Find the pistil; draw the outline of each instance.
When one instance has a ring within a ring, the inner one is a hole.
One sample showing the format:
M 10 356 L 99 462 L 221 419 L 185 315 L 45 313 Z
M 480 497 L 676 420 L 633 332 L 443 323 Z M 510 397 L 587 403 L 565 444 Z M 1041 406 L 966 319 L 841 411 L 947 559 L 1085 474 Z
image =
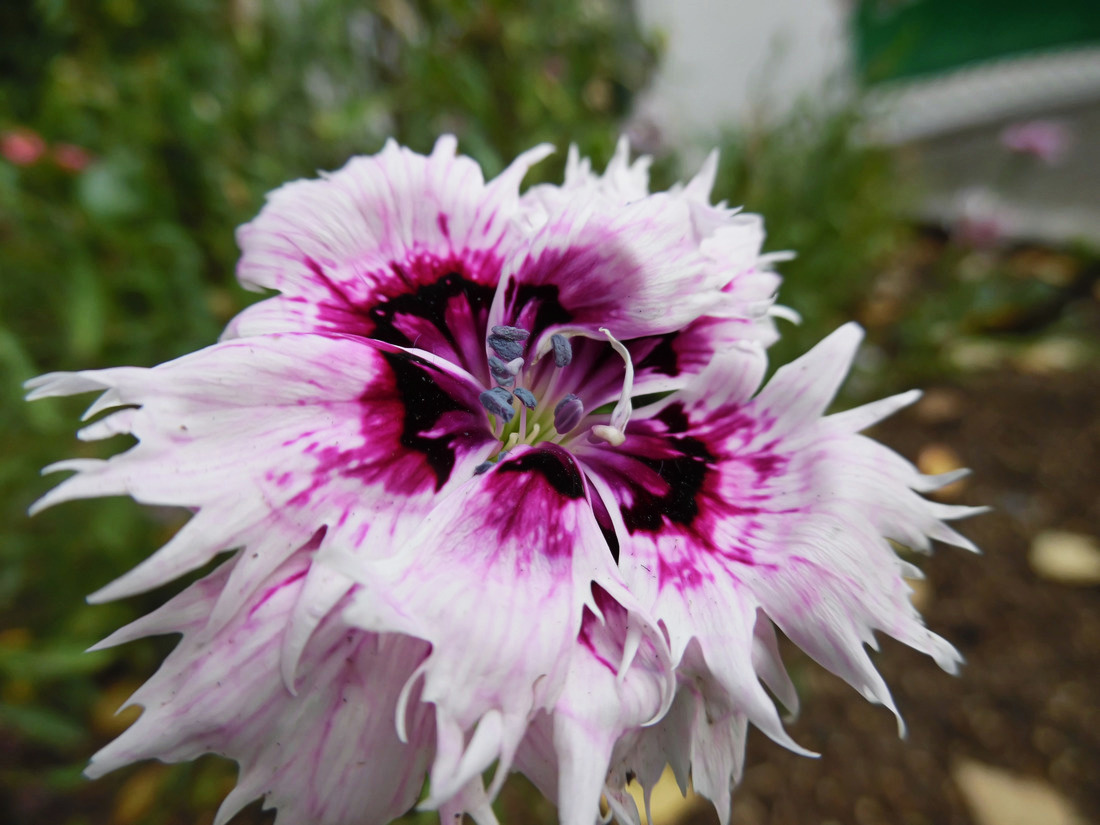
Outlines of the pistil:
M 634 370 L 631 356 L 625 346 L 614 337 L 608 329 L 600 327 L 600 331 L 607 337 L 611 346 L 625 361 L 625 371 L 622 391 L 618 400 L 612 411 L 608 425 L 596 425 L 591 428 L 591 438 L 605 441 L 613 446 L 620 446 L 625 440 L 625 430 L 632 413 L 632 402 L 631 395 L 633 390 Z

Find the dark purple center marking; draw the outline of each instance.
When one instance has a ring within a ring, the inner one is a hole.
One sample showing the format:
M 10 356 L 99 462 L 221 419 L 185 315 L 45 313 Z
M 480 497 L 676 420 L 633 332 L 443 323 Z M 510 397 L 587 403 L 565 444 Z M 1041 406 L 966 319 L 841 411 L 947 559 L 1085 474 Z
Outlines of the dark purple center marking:
M 569 324 L 574 316 L 560 302 L 559 287 L 555 284 L 534 285 L 518 283 L 514 280 L 509 280 L 505 288 L 505 316 L 510 323 L 528 330 L 536 337 L 547 328 Z
M 473 415 L 473 411 L 443 390 L 438 382 L 435 368 L 418 358 L 403 354 L 387 354 L 383 356 L 394 375 L 396 391 L 400 397 L 404 411 L 400 443 L 409 449 L 423 454 L 435 475 L 437 493 L 450 478 L 456 461 L 455 442 L 463 437 L 461 432 L 429 436 L 424 434 L 436 430 L 441 418 L 449 412 Z
M 483 539 L 486 554 L 491 557 L 508 550 L 517 566 L 517 574 L 528 567 L 536 555 L 554 562 L 568 560 L 575 551 L 576 535 L 563 524 L 563 511 L 583 499 L 585 494 L 584 481 L 574 456 L 557 445 L 543 444 L 515 458 L 507 458 L 499 463 L 494 472 L 486 476 L 477 512 L 471 515 L 472 523 L 491 533 Z
M 504 461 L 498 470 L 502 473 L 518 473 L 523 472 L 540 474 L 558 494 L 569 499 L 578 499 L 584 497 L 584 485 L 579 468 L 574 457 L 567 451 L 555 445 L 546 444 L 537 449 L 527 452 L 518 458 Z M 524 506 L 520 502 L 517 507 Z
M 304 451 L 317 461 L 311 485 L 288 502 L 294 506 L 307 502 L 334 477 L 353 478 L 366 485 L 379 483 L 396 496 L 410 496 L 428 489 L 438 492 L 451 478 L 459 453 L 476 449 L 493 436 L 484 427 L 484 413 L 466 401 L 461 387 L 448 375 L 421 358 L 403 353 L 377 353 L 387 366 L 364 390 L 360 399 L 362 444 L 351 448 L 316 441 L 305 446 Z
M 372 338 L 403 347 L 416 347 L 434 352 L 470 370 L 470 346 L 481 347 L 501 265 L 500 259 L 490 251 L 466 251 L 459 255 L 440 257 L 429 255 L 414 256 L 404 261 L 393 261 L 384 269 L 364 273 L 352 282 L 343 270 L 338 278 L 314 259 L 306 259 L 306 264 L 331 296 L 316 303 L 317 320 L 326 328 L 342 333 Z M 362 295 L 365 284 L 368 294 Z
M 676 435 L 686 431 L 689 421 L 680 405 L 669 405 L 655 418 L 667 426 L 669 435 L 675 435 L 667 444 L 670 454 L 657 457 L 635 455 L 634 459 L 646 467 L 664 483 L 657 485 L 631 484 L 633 505 L 621 507 L 624 522 L 629 532 L 644 531 L 655 532 L 661 529 L 666 521 L 689 527 L 700 512 L 696 497 L 702 489 L 708 470 L 708 463 L 713 461 L 713 457 L 701 441 L 686 435 Z
M 436 282 L 420 286 L 414 292 L 397 295 L 372 307 L 367 314 L 375 326 L 370 337 L 401 346 L 415 346 L 415 341 L 401 325 L 402 318 L 418 318 L 427 321 L 437 329 L 445 340 L 458 350 L 459 346 L 455 333 L 464 334 L 474 331 L 451 329 L 449 315 L 454 314 L 454 302 L 465 303 L 473 318 L 480 318 L 483 329 L 494 294 L 494 287 L 469 280 L 458 272 L 448 272 Z
M 673 343 L 680 333 L 674 332 L 663 335 L 644 338 L 629 342 L 632 353 L 642 352 L 647 346 L 649 351 L 639 358 L 635 358 L 635 368 L 638 374 L 643 374 L 649 372 L 675 377 L 681 373 L 680 360 Z
M 713 569 L 703 556 L 716 556 L 727 562 L 750 565 L 758 564 L 753 550 L 757 536 L 769 527 L 768 521 L 795 510 L 776 506 L 773 480 L 788 471 L 789 457 L 782 455 L 779 439 L 760 445 L 761 437 L 775 424 L 771 421 L 737 409 L 725 409 L 703 421 L 690 420 L 682 404 L 670 404 L 653 418 L 633 421 L 623 452 L 617 452 L 597 471 L 615 489 L 626 532 L 632 535 L 677 537 L 675 541 L 661 543 L 658 563 L 660 584 L 691 590 L 713 575 Z

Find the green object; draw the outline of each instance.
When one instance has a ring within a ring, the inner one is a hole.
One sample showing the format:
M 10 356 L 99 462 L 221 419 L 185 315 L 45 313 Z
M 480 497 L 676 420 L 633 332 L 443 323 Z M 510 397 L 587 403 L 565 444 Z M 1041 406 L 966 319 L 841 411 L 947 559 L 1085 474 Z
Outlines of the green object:
M 959 68 L 971 63 L 1041 51 L 1100 45 L 1100 3 L 1095 0 L 1049 0 L 1043 4 L 1029 0 L 916 0 L 912 3 L 893 0 L 865 0 L 858 5 L 852 20 L 858 71 L 865 84 L 932 75 Z

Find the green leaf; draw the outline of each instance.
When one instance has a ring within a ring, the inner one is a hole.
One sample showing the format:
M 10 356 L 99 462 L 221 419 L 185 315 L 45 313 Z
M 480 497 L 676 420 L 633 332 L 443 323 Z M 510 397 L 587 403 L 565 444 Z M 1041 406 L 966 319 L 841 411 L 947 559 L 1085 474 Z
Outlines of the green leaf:
M 32 741 L 53 747 L 66 750 L 82 746 L 89 736 L 82 725 L 53 710 L 34 706 L 18 706 L 0 703 L 0 727 L 5 728 Z

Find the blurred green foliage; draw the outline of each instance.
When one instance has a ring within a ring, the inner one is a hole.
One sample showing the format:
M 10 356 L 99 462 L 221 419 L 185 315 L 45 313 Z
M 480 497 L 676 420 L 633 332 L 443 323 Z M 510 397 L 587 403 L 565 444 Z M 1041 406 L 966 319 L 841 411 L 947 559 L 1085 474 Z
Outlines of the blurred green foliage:
M 766 251 L 792 251 L 794 258 L 777 266 L 784 279 L 779 301 L 797 312 L 803 321 L 796 326 L 780 320 L 782 337 L 770 353 L 774 365 L 786 363 L 812 347 L 828 332 L 858 316 L 858 308 L 875 277 L 909 237 L 910 227 L 903 217 L 915 194 L 900 171 L 897 155 L 885 148 L 861 144 L 855 139 L 862 122 L 855 108 L 836 111 L 807 102 L 767 129 L 732 134 L 725 140 L 714 197 L 764 215 L 767 234 Z

